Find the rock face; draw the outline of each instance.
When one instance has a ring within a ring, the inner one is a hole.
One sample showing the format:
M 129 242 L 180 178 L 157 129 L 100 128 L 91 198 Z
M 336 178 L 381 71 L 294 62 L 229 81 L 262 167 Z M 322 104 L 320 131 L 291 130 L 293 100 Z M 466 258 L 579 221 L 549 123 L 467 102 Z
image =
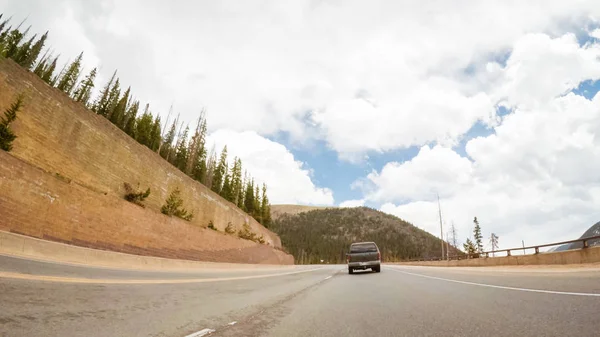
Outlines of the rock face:
M 25 106 L 12 126 L 17 136 L 10 154 L 2 153 L 0 181 L 0 230 L 8 230 L 33 236 L 79 245 L 167 257 L 184 257 L 199 260 L 239 262 L 293 263 L 292 257 L 272 248 L 281 248 L 281 242 L 278 236 L 261 225 L 234 205 L 178 170 L 151 150 L 138 143 L 102 117 L 93 113 L 9 60 L 0 60 L 0 110 L 5 110 L 19 92 L 26 95 Z M 195 214 L 191 222 L 168 218 L 159 212 L 171 190 L 179 187 L 185 208 Z M 206 229 L 210 221 L 221 233 L 229 223 L 239 230 L 246 222 L 254 232 L 264 237 L 266 246 Z M 142 189 L 151 188 L 151 193 L 144 209 L 123 200 L 125 182 Z M 197 253 L 206 250 L 215 251 L 254 248 L 258 253 L 242 261 L 235 257 L 222 257 L 221 253 L 210 257 Z M 30 222 L 26 217 L 35 218 L 39 223 Z M 28 195 L 32 199 L 23 199 L 18 195 Z M 177 246 L 184 241 L 189 244 Z

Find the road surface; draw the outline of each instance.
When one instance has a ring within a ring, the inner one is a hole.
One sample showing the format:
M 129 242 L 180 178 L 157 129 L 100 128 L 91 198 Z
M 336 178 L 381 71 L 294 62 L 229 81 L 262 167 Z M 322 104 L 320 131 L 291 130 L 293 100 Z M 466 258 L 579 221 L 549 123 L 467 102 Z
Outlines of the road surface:
M 453 269 L 383 265 L 381 273 L 358 272 L 350 276 L 343 265 L 305 266 L 276 270 L 242 270 L 175 273 L 103 269 L 39 262 L 0 256 L 0 336 L 164 336 L 183 337 L 191 335 L 234 336 L 526 336 L 600 336 L 600 271 L 558 272 L 554 270 L 512 271 Z

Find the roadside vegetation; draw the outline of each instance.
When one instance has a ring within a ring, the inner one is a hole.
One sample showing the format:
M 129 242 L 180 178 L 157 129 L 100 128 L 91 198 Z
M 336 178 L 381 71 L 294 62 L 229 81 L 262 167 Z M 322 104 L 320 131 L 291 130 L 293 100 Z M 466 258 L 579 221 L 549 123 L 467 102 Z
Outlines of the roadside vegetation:
M 183 200 L 180 195 L 181 191 L 177 188 L 172 191 L 162 207 L 161 210 L 162 213 L 169 216 L 174 216 L 182 219 L 190 222 L 193 218 L 193 214 L 188 212 L 183 206 Z
M 14 102 L 11 105 L 4 113 L 4 114 L 0 119 L 0 149 L 7 152 L 12 150 L 12 143 L 17 137 L 14 133 L 10 127 L 10 124 L 14 122 L 17 117 L 17 113 L 21 108 L 23 104 L 23 95 L 18 95 Z
M 256 233 L 252 232 L 250 227 L 248 223 L 244 223 L 243 227 L 242 228 L 238 233 L 238 237 L 244 239 L 253 241 L 262 244 L 266 243 L 265 242 L 263 235 L 259 236 Z
M 144 208 L 145 208 L 144 202 L 146 198 L 150 195 L 150 188 L 149 188 L 145 191 L 143 191 L 135 190 L 130 184 L 125 182 L 124 185 L 125 192 L 124 199 L 135 204 Z
M 229 222 L 226 227 L 225 230 L 226 233 L 229 234 L 235 234 L 235 232 L 236 232 L 234 227 L 232 223 L 230 222 Z
M 94 98 L 93 92 L 96 85 L 97 67 L 84 71 L 83 51 L 71 62 L 67 62 L 61 67 L 60 55 L 45 47 L 48 36 L 48 31 L 42 35 L 30 34 L 31 25 L 24 29 L 24 21 L 13 27 L 10 18 L 6 19 L 0 13 L 0 57 L 9 58 L 38 76 L 49 85 L 62 91 L 72 99 L 86 107 L 89 111 L 105 118 L 138 142 L 155 152 L 178 169 L 245 211 L 260 223 L 267 227 L 271 224 L 269 200 L 267 196 L 267 186 L 258 184 L 242 167 L 242 161 L 238 158 L 228 158 L 226 145 L 219 154 L 214 148 L 208 149 L 206 144 L 207 130 L 207 122 L 204 109 L 200 114 L 195 124 L 191 126 L 184 123 L 171 107 L 163 124 L 160 115 L 153 112 L 148 104 L 144 105 L 136 99 L 131 88 L 122 84 L 116 70 Z M 3 131 L 2 148 L 10 148 L 10 144 L 14 138 L 7 126 L 12 121 L 7 121 Z
M 219 230 L 214 226 L 214 224 L 212 220 L 211 220 L 208 225 L 207 228 L 217 231 Z

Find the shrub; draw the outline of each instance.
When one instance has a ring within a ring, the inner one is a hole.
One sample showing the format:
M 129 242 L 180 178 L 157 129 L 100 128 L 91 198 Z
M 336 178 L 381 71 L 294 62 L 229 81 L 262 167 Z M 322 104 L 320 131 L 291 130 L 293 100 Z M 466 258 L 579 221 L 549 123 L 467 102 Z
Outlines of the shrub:
M 22 107 L 23 101 L 23 95 L 18 95 L 15 101 L 11 105 L 4 113 L 4 117 L 0 117 L 0 149 L 8 152 L 12 150 L 12 143 L 17 137 L 12 131 L 8 125 L 16 120 L 18 111 Z
M 193 214 L 188 212 L 183 206 L 183 201 L 180 195 L 180 190 L 177 188 L 173 190 L 162 207 L 161 210 L 162 213 L 169 216 L 175 216 L 187 221 L 192 220 Z
M 228 221 L 228 224 L 225 229 L 225 232 L 228 234 L 233 234 L 235 233 L 235 229 L 230 221 L 229 223 Z
M 243 239 L 249 240 L 263 244 L 265 243 L 264 237 L 262 235 L 260 236 L 251 231 L 251 229 L 248 223 L 244 223 L 242 230 L 241 229 L 238 233 L 238 237 L 242 238 Z
M 214 225 L 213 221 L 211 221 L 213 220 L 209 221 L 209 223 L 207 227 L 210 229 L 214 230 L 218 230 L 217 229 Z
M 146 198 L 150 195 L 150 188 L 149 188 L 144 192 L 138 191 L 133 189 L 133 188 L 129 183 L 125 182 L 124 185 L 125 192 L 124 199 L 142 207 L 146 207 L 143 203 Z

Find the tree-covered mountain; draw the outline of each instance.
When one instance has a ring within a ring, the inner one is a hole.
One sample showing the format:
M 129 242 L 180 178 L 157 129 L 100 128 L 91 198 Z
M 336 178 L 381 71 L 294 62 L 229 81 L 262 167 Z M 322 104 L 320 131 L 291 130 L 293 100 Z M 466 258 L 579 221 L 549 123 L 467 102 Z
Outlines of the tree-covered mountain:
M 351 243 L 359 241 L 375 241 L 381 250 L 383 260 L 387 262 L 403 260 L 418 257 L 441 257 L 440 239 L 397 217 L 366 207 L 357 208 L 332 208 L 312 210 L 295 214 L 280 214 L 274 219 L 270 229 L 276 232 L 281 238 L 283 246 L 295 257 L 296 263 L 301 264 L 326 263 L 345 263 L 345 255 Z M 457 253 L 456 249 L 450 246 L 451 254 Z M 272 210 L 277 211 L 276 204 Z

